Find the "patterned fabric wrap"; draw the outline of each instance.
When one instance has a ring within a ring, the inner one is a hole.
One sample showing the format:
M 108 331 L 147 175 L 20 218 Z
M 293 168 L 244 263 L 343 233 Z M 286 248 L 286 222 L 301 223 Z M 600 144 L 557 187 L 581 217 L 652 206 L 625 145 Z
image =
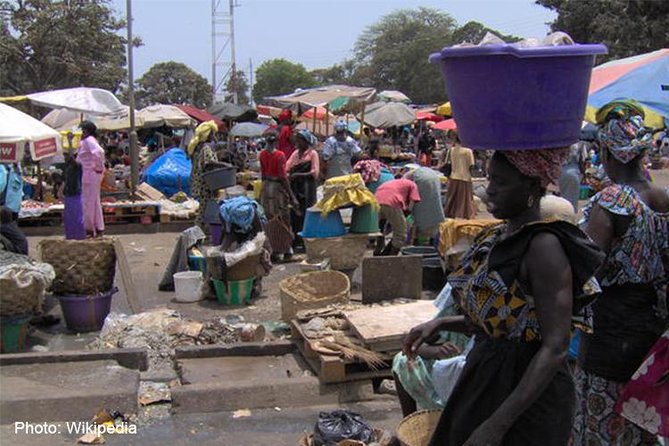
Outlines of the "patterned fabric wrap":
M 630 283 L 653 283 L 658 294 L 658 304 L 657 309 L 660 317 L 667 317 L 667 306 L 666 297 L 668 280 L 662 259 L 662 255 L 669 255 L 669 213 L 656 213 L 643 202 L 634 188 L 628 185 L 613 184 L 595 195 L 584 209 L 584 216 L 580 224 L 585 224 L 589 220 L 593 205 L 597 204 L 612 214 L 629 217 L 632 219 L 626 233 L 621 237 L 614 240 L 603 267 L 602 286 Z
M 569 446 L 657 446 L 658 444 L 656 436 L 646 431 L 614 412 L 614 407 L 624 387 L 623 383 L 612 381 L 584 371 L 579 368 L 575 375 L 576 393 L 577 399 L 575 421 Z
M 545 187 L 552 183 L 556 185 L 561 173 L 561 168 L 569 154 L 569 148 L 558 148 L 554 149 L 534 150 L 520 150 L 506 151 L 500 152 L 524 175 L 533 178 L 540 179 L 542 187 Z
M 522 291 L 517 275 L 522 255 L 518 247 L 527 244 L 538 230 L 546 230 L 555 234 L 560 232 L 560 226 L 568 225 L 578 231 L 575 227 L 564 222 L 557 221 L 526 225 L 507 239 L 504 251 L 517 252 L 516 266 L 510 265 L 515 259 L 504 260 L 505 266 L 517 271 L 510 274 L 493 269 L 489 262 L 494 250 L 506 228 L 504 223 L 484 229 L 477 237 L 468 252 L 463 256 L 460 267 L 450 275 L 448 281 L 453 286 L 453 293 L 463 312 L 473 323 L 481 328 L 490 337 L 529 342 L 541 340 L 540 327 L 532 297 Z M 575 305 L 572 320 L 574 325 L 587 332 L 592 331 L 592 316 L 589 306 L 579 303 L 588 301 L 601 290 L 593 276 L 587 281 L 575 277 L 574 290 Z M 582 259 L 573 259 L 572 266 L 575 276 L 582 273 L 586 266 L 574 262 Z M 599 263 L 588 264 L 587 269 L 593 273 Z M 570 236 L 566 234 L 560 239 L 564 247 L 570 244 L 565 238 Z M 584 253 L 589 246 L 580 245 Z M 551 231 L 550 225 L 554 225 L 555 231 Z M 502 277 L 507 274 L 507 281 Z M 577 250 L 579 245 L 575 244 Z
M 643 122 L 643 117 L 639 116 L 632 116 L 626 119 L 611 119 L 602 125 L 598 133 L 598 138 L 601 144 L 608 149 L 611 154 L 619 161 L 625 164 L 636 158 L 652 147 L 652 131 L 644 127 Z
M 358 162 L 354 165 L 353 172 L 356 173 L 360 173 L 365 183 L 366 184 L 375 182 L 379 180 L 381 174 L 381 170 L 384 164 L 377 160 L 363 160 Z

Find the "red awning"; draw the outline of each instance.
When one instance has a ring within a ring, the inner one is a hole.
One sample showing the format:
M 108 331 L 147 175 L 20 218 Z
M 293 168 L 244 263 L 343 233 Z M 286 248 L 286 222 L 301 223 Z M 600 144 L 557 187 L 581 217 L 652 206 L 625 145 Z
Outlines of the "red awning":
M 206 111 L 189 105 L 174 105 L 188 115 L 196 120 L 201 123 L 201 122 L 213 120 L 217 125 L 220 131 L 226 129 L 225 123 L 220 119 Z

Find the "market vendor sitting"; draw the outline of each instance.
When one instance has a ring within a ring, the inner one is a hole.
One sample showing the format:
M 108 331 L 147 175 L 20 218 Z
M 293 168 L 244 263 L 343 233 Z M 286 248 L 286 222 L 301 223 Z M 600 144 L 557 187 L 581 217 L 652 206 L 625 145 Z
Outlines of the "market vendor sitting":
M 443 409 L 466 361 L 466 355 L 473 345 L 470 338 L 462 334 L 451 332 L 442 332 L 438 338 L 421 346 L 415 359 L 411 360 L 403 353 L 398 353 L 393 360 L 393 374 L 402 411 L 405 417 L 416 411 L 420 408 L 424 410 Z M 448 283 L 433 302 L 437 312 L 435 317 L 441 317 L 458 314 L 458 310 L 451 294 L 452 287 Z
M 262 206 L 254 200 L 243 197 L 237 197 L 223 201 L 220 207 L 220 216 L 223 223 L 223 233 L 221 246 L 222 252 L 233 252 L 239 249 L 244 243 L 254 241 L 264 230 L 264 226 L 267 221 Z M 252 293 L 252 297 L 259 297 L 262 290 L 261 279 L 270 273 L 272 266 L 270 258 L 271 254 L 271 247 L 269 240 L 265 237 Z
M 24 255 L 28 255 L 28 243 L 25 234 L 19 229 L 18 224 L 13 214 L 12 210 L 5 206 L 0 206 L 0 250 L 4 250 Z

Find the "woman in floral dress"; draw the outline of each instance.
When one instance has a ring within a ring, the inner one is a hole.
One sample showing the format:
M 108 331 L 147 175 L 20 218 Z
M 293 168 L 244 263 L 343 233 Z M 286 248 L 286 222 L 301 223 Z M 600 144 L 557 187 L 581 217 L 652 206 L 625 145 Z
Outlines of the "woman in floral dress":
M 669 196 L 665 191 L 650 184 L 642 172 L 643 155 L 650 144 L 650 135 L 643 126 L 643 116 L 631 116 L 623 106 L 612 110 L 599 133 L 602 163 L 612 184 L 594 196 L 584 213 L 584 230 L 608 254 L 604 264 L 598 273 L 603 293 L 593 306 L 594 320 L 594 333 L 583 335 L 576 380 L 578 405 L 573 434 L 573 446 L 641 446 L 657 444 L 657 434 L 649 432 L 618 415 L 613 409 L 623 388 L 637 370 L 650 350 L 667 328 L 667 279 L 669 260 Z M 646 409 L 652 411 L 656 410 L 649 405 Z

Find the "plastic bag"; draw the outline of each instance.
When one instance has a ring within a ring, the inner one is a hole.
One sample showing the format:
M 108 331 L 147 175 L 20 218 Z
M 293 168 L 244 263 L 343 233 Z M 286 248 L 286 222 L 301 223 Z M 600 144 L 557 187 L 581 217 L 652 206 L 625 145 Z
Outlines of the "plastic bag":
M 372 442 L 374 434 L 373 430 L 360 414 L 344 410 L 337 410 L 332 412 L 321 412 L 315 427 L 313 442 L 314 446 L 336 446 L 339 441 L 346 440 L 358 440 L 367 443 Z
M 181 191 L 183 191 L 190 195 L 189 187 L 192 165 L 191 161 L 183 150 L 178 148 L 174 148 L 157 158 L 146 170 L 146 182 L 150 185 L 169 197 Z

